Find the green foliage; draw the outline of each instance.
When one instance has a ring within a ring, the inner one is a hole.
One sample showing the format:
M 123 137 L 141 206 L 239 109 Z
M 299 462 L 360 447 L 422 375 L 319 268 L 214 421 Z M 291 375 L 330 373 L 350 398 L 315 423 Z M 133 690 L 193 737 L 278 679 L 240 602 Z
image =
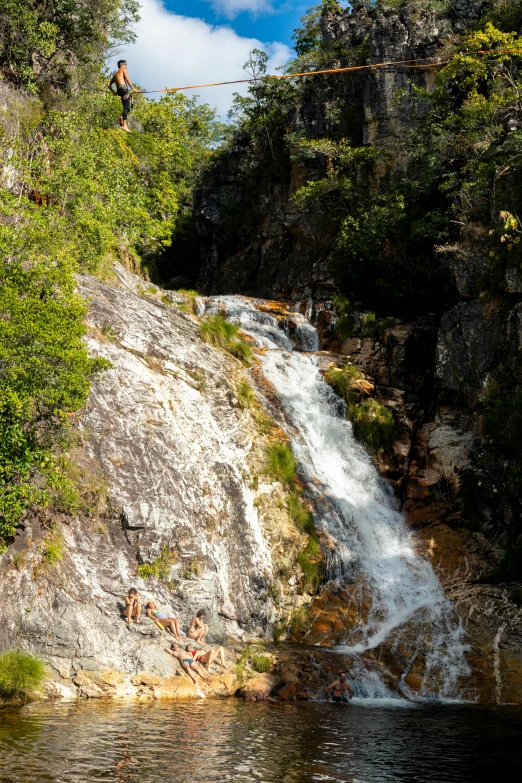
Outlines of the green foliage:
M 288 495 L 287 506 L 288 513 L 296 526 L 301 532 L 311 534 L 314 529 L 314 521 L 313 514 L 304 507 L 297 491 L 291 490 Z
M 0 275 L 3 281 L 0 294 L 0 365 L 2 369 L 0 376 L 0 541 L 11 537 L 25 509 L 31 505 L 48 503 L 55 494 L 72 499 L 72 489 L 55 452 L 67 444 L 67 432 L 72 422 L 71 416 L 82 407 L 87 398 L 90 379 L 108 365 L 105 361 L 89 358 L 83 339 L 85 306 L 75 294 L 71 266 L 52 243 L 44 226 L 36 220 L 37 225 L 27 225 L 25 233 L 7 226 L 0 226 Z M 52 265 L 45 260 L 45 252 L 56 251 Z M 28 261 L 38 253 L 41 259 L 31 265 Z M 42 235 L 36 236 L 37 227 L 42 229 Z
M 308 607 L 302 606 L 295 609 L 289 619 L 288 626 L 288 630 L 291 636 L 295 636 L 306 627 L 308 619 Z
M 64 550 L 64 540 L 62 534 L 51 533 L 42 541 L 42 559 L 45 565 L 52 567 L 62 561 Z
M 395 419 L 393 413 L 381 403 L 374 399 L 361 399 L 361 392 L 358 388 L 358 384 L 364 377 L 360 371 L 353 365 L 346 365 L 342 368 L 331 368 L 326 375 L 326 380 L 345 401 L 347 406 L 347 418 L 352 422 L 355 436 L 360 440 L 374 453 L 392 444 L 395 425 Z
M 293 483 L 297 468 L 296 463 L 291 448 L 286 444 L 276 443 L 278 444 L 272 444 L 268 447 L 267 456 L 266 473 L 275 481 L 288 484 Z
M 45 674 L 45 668 L 42 662 L 27 652 L 19 651 L 8 651 L 0 655 L 0 699 L 8 699 L 24 697 L 31 691 L 37 690 L 42 685 Z
M 272 666 L 272 661 L 268 656 L 260 654 L 254 654 L 252 657 L 252 667 L 256 672 L 261 673 L 267 673 L 271 670 Z
M 239 333 L 239 326 L 227 320 L 226 317 L 220 314 L 207 316 L 200 325 L 200 335 L 202 340 L 213 346 L 222 348 L 245 363 L 250 361 L 252 357 L 252 349 L 242 338 Z
M 251 644 L 244 647 L 236 663 L 236 674 L 240 685 L 244 684 L 247 669 L 250 665 L 256 672 L 265 672 L 269 671 L 272 665 L 271 660 L 268 656 L 263 655 L 264 648 L 262 644 Z
M 151 564 L 140 564 L 137 568 L 137 572 L 140 577 L 145 579 L 150 578 L 154 578 L 162 580 L 168 579 L 171 567 L 177 560 L 176 554 L 170 550 L 167 546 L 163 546 L 160 554 Z
M 245 379 L 241 380 L 236 389 L 236 395 L 241 409 L 252 408 L 256 405 L 256 396 L 254 391 L 248 382 Z
M 434 241 L 443 241 L 448 220 L 440 212 L 419 208 L 419 191 L 422 186 L 396 175 L 386 188 L 377 189 L 369 186 L 374 176 L 376 164 L 385 160 L 384 152 L 372 147 L 353 147 L 348 140 L 300 140 L 293 157 L 297 160 L 323 160 L 327 176 L 308 182 L 292 197 L 297 208 L 328 216 L 327 230 L 336 233 L 336 247 L 331 267 L 345 295 L 342 300 L 345 304 L 341 324 L 347 332 L 354 323 L 355 310 L 350 304 L 352 300 L 387 310 L 407 309 L 417 310 L 441 292 L 441 275 L 431 254 Z
M 321 582 L 322 575 L 320 550 L 318 540 L 313 536 L 309 536 L 307 544 L 304 550 L 298 554 L 297 561 L 303 572 L 303 591 L 312 593 L 317 590 Z
M 365 443 L 372 452 L 376 452 L 392 443 L 395 424 L 395 420 L 392 412 L 377 400 L 370 399 L 364 401 L 358 405 L 351 415 L 355 436 L 364 443 Z
M 130 43 L 135 39 L 131 28 L 138 19 L 139 3 L 135 0 L 92 0 L 87 3 L 80 3 L 75 0 L 57 0 L 35 3 L 30 0 L 3 0 L 0 9 L 0 67 L 11 69 L 19 73 L 10 76 L 13 80 L 31 87 L 40 82 L 39 76 L 64 80 L 71 76 L 77 66 L 102 66 L 105 54 L 113 43 Z
M 62 94 L 59 110 L 46 110 L 38 98 L 30 98 L 3 85 L 0 113 L 0 167 L 9 172 L 10 184 L 0 190 L 0 454 L 0 548 L 4 548 L 28 506 L 52 504 L 70 514 L 78 503 L 78 495 L 60 455 L 69 445 L 77 414 L 87 399 L 92 377 L 110 366 L 107 361 L 89 358 L 84 340 L 86 305 L 75 293 L 75 272 L 83 271 L 102 274 L 123 247 L 147 257 L 149 264 L 170 242 L 191 201 L 191 188 L 198 168 L 207 157 L 215 138 L 212 111 L 176 94 L 157 102 L 138 100 L 134 116 L 142 131 L 131 136 L 113 128 L 120 109 L 113 96 L 87 92 L 73 104 Z M 78 18 L 69 17 L 70 24 L 80 24 L 82 14 L 102 9 L 102 0 L 78 11 Z M 72 6 L 66 1 L 52 5 L 70 16 Z M 233 347 L 245 359 L 250 350 L 234 342 Z M 0 32 L 5 57 L 6 37 L 15 27 Z M 97 71 L 90 71 L 94 79 L 102 78 Z M 187 292 L 188 302 L 193 302 L 193 292 Z M 111 25 L 115 14 L 109 9 Z
M 330 368 L 326 375 L 326 380 L 342 398 L 343 397 L 347 405 L 348 415 L 348 419 L 354 415 L 357 408 L 358 398 L 356 391 L 357 382 L 364 378 L 363 374 L 353 365 L 346 365 L 342 368 Z

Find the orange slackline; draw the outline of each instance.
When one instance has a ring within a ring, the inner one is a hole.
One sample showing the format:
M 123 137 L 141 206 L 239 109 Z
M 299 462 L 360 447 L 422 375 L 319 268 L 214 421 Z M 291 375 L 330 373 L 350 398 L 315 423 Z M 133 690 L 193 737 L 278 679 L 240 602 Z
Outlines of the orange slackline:
M 522 49 L 502 50 L 480 50 L 462 55 L 458 55 L 446 60 L 435 58 L 424 58 L 424 60 L 415 60 L 393 61 L 367 65 L 353 66 L 342 68 L 319 70 L 306 72 L 265 76 L 238 80 L 161 89 L 162 90 L 142 91 L 142 94 L 165 93 L 219 86 L 248 83 L 255 83 L 264 81 L 297 78 L 326 74 L 345 73 L 368 69 L 401 66 L 408 68 L 428 68 L 446 65 L 458 56 L 495 54 L 522 54 Z M 432 63 L 428 61 L 432 59 L 437 59 Z
M 287 74 L 263 76 L 256 78 L 241 79 L 237 80 L 160 89 L 160 90 L 139 91 L 139 94 L 152 94 L 178 92 L 187 90 L 229 85 L 261 82 L 273 80 L 283 80 L 328 74 L 336 74 L 398 66 L 411 69 L 440 67 L 448 64 L 459 56 L 483 55 L 522 54 L 522 49 L 494 49 L 492 50 L 480 50 L 459 54 L 444 60 L 437 58 L 428 58 L 386 62 L 380 63 L 304 72 Z M 106 90 L 70 84 L 69 82 L 43 77 L 35 77 L 38 79 L 49 83 L 58 84 L 82 90 L 105 93 Z M 23 75 L 11 69 L 0 68 L 0 72 L 16 75 Z

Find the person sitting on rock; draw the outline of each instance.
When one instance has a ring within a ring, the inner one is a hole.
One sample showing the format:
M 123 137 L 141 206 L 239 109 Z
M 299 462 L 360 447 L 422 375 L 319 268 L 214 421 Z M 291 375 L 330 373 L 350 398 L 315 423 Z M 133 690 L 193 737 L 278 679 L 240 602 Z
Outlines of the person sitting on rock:
M 142 606 L 140 601 L 138 592 L 135 588 L 131 588 L 124 599 L 125 607 L 124 605 L 123 613 L 129 626 L 131 623 L 133 618 L 135 618 L 137 624 L 141 623 L 141 616 Z
M 194 660 L 192 656 L 185 652 L 181 648 L 177 643 L 173 643 L 170 648 L 166 648 L 165 651 L 177 659 L 178 659 L 182 667 L 185 671 L 188 674 L 195 684 L 198 684 L 193 672 L 195 672 L 205 681 L 209 681 L 210 677 L 206 674 L 205 670 L 198 662 Z
M 191 645 L 187 645 L 186 649 L 192 656 L 195 661 L 205 666 L 210 673 L 211 664 L 219 658 L 218 662 L 224 669 L 228 669 L 229 667 L 226 662 L 225 657 L 225 652 L 223 646 L 214 647 L 207 651 L 195 648 Z
M 192 620 L 190 626 L 187 637 L 204 645 L 206 637 L 209 632 L 209 627 L 203 621 L 205 617 L 205 612 L 201 609 Z
M 146 604 L 146 616 L 155 620 L 164 627 L 168 629 L 174 635 L 176 639 L 182 638 L 181 632 L 181 628 L 179 620 L 175 618 L 170 618 L 164 613 L 160 611 L 157 603 L 153 599 Z
M 353 691 L 347 680 L 347 675 L 344 671 L 339 673 L 339 678 L 324 689 L 326 700 L 329 701 L 330 691 L 332 694 L 332 701 L 339 703 L 349 703 L 349 701 L 353 696 Z

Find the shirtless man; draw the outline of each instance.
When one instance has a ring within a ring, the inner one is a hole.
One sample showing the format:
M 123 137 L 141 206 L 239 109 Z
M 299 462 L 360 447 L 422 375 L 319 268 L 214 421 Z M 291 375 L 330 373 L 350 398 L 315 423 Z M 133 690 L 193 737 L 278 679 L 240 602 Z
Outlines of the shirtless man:
M 124 607 L 123 613 L 129 626 L 131 625 L 133 617 L 138 625 L 141 623 L 140 615 L 141 617 L 142 606 L 139 597 L 138 592 L 135 588 L 131 588 L 124 599 L 125 606 Z
M 127 125 L 127 118 L 131 108 L 131 104 L 132 94 L 138 92 L 133 85 L 128 74 L 127 68 L 127 64 L 125 60 L 120 60 L 118 63 L 118 69 L 111 79 L 108 85 L 110 92 L 114 94 L 113 86 L 116 87 L 116 94 L 121 98 L 123 107 L 122 114 L 119 119 L 120 125 L 123 130 L 130 133 L 131 132 Z
M 146 604 L 146 616 L 153 619 L 161 625 L 169 630 L 175 636 L 176 640 L 181 638 L 181 629 L 179 620 L 175 618 L 170 618 L 164 613 L 160 611 L 157 603 L 153 599 Z
M 208 651 L 201 650 L 196 648 L 191 645 L 187 645 L 186 649 L 191 655 L 195 661 L 205 666 L 210 673 L 210 668 L 213 662 L 219 658 L 218 662 L 224 669 L 228 669 L 229 667 L 226 662 L 225 657 L 225 652 L 222 646 L 215 647 Z
M 194 670 L 203 680 L 208 681 L 211 679 L 206 673 L 202 666 L 197 662 L 193 658 L 189 653 L 183 651 L 177 643 L 173 643 L 170 648 L 166 648 L 164 651 L 178 659 L 184 671 L 188 674 L 195 684 L 197 684 L 197 680 L 193 673 Z
M 190 626 L 187 637 L 204 645 L 206 637 L 209 632 L 209 627 L 203 621 L 205 617 L 205 612 L 201 609 L 192 620 Z
M 329 701 L 330 691 L 332 694 L 332 700 L 337 703 L 349 703 L 350 699 L 353 698 L 353 691 L 347 680 L 347 676 L 345 672 L 340 672 L 339 678 L 324 689 L 326 700 Z

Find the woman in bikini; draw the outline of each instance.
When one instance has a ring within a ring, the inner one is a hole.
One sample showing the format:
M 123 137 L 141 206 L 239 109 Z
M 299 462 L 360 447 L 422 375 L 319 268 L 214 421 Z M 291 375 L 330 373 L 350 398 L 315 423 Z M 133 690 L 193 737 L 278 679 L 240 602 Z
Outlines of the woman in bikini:
M 135 618 L 136 623 L 140 625 L 141 621 L 140 616 L 141 616 L 142 606 L 139 597 L 138 592 L 135 588 L 131 588 L 124 599 L 124 606 L 123 613 L 129 626 L 132 622 L 132 619 Z
M 166 628 L 178 639 L 182 638 L 181 635 L 181 628 L 179 620 L 175 618 L 170 618 L 164 613 L 160 611 L 157 603 L 153 599 L 146 604 L 146 614 L 149 618 L 153 619 Z
M 205 612 L 201 609 L 192 620 L 190 626 L 187 637 L 204 645 L 206 637 L 209 632 L 209 627 L 203 621 L 205 617 Z
M 210 666 L 219 658 L 218 662 L 224 669 L 228 669 L 229 667 L 226 663 L 225 656 L 225 652 L 222 646 L 215 647 L 208 651 L 201 650 L 196 648 L 191 645 L 187 645 L 186 651 L 189 652 L 195 661 L 205 666 L 210 674 Z

